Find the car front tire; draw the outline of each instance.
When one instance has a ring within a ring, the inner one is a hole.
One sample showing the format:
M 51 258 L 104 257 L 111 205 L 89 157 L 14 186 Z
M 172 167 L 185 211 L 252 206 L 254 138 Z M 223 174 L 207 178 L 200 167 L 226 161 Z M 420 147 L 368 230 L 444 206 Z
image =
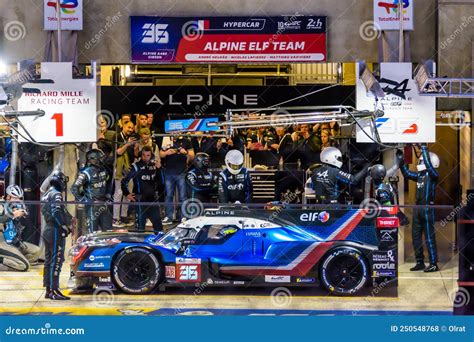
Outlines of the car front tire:
M 146 294 L 152 292 L 159 284 L 163 277 L 163 268 L 162 264 L 156 255 L 152 252 L 146 249 L 138 247 L 132 247 L 120 251 L 114 259 L 112 266 L 112 278 L 114 283 L 117 288 L 126 293 L 133 294 Z

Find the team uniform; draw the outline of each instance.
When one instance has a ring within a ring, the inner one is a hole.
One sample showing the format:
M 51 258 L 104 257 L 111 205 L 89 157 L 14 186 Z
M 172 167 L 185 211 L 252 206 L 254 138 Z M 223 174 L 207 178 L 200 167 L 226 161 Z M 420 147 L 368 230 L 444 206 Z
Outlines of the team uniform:
M 227 169 L 222 171 L 219 175 L 218 180 L 218 194 L 220 203 L 233 203 L 237 201 L 243 203 L 250 203 L 252 198 L 252 194 L 253 190 L 251 178 L 247 169 L 243 167 L 238 174 L 234 174 L 230 173 Z
M 142 159 L 132 165 L 132 167 L 130 171 L 121 183 L 122 191 L 125 196 L 129 196 L 130 192 L 128 189 L 128 184 L 132 179 L 133 185 L 133 193 L 135 194 L 137 202 L 153 202 L 157 201 L 159 180 L 161 174 L 155 165 L 154 160 L 146 164 Z M 155 234 L 162 230 L 161 216 L 159 207 L 154 205 L 138 204 L 135 211 L 136 218 L 135 223 L 135 229 L 144 231 L 147 218 L 152 222 Z

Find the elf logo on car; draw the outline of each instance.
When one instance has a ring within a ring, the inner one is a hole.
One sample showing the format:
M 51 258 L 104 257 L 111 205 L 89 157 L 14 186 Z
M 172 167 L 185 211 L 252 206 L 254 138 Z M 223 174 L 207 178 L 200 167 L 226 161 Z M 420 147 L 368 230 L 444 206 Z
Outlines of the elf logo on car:
M 384 218 L 378 217 L 376 223 L 377 228 L 389 228 L 398 227 L 399 225 L 399 221 L 398 217 L 390 218 Z
M 329 220 L 330 216 L 330 214 L 328 212 L 324 211 L 322 213 L 318 212 L 304 213 L 300 215 L 300 220 L 304 222 L 313 222 L 318 220 L 319 221 L 323 223 L 327 222 Z

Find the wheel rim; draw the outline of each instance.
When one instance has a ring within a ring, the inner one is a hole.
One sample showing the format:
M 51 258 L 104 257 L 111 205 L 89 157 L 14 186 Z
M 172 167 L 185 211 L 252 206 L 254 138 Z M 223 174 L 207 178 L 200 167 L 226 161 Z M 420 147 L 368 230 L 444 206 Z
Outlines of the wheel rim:
M 156 272 L 155 266 L 153 262 L 149 256 L 141 254 L 132 253 L 125 256 L 121 261 L 118 270 L 118 276 L 123 283 L 128 287 L 134 289 L 139 289 L 147 286 L 155 274 Z
M 362 280 L 364 276 L 364 270 L 362 266 L 361 261 L 357 259 L 352 256 L 344 255 L 339 255 L 334 258 L 331 262 L 331 266 L 328 271 L 327 276 L 329 284 L 335 287 L 344 291 L 352 290 L 358 286 Z

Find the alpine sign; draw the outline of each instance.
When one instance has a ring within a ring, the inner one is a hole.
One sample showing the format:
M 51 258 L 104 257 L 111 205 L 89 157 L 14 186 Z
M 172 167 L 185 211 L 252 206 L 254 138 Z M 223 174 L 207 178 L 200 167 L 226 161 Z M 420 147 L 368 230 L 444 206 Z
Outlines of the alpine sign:
M 380 77 L 378 81 L 382 88 L 385 96 L 376 100 L 372 93 L 368 92 L 362 80 L 358 77 L 356 85 L 356 106 L 358 110 L 374 110 L 376 106 L 384 111 L 384 116 L 376 119 L 375 126 L 382 142 L 387 143 L 426 143 L 435 141 L 436 125 L 436 101 L 434 97 L 419 96 L 418 91 L 412 76 L 412 63 L 380 63 Z M 362 122 L 363 130 L 357 127 L 357 142 L 372 142 L 378 138 L 370 119 Z M 356 64 L 357 70 L 360 65 Z M 355 74 L 359 74 L 358 69 Z
M 326 17 L 315 16 L 269 17 L 207 17 L 203 18 L 187 17 L 139 17 L 131 16 L 131 25 L 132 63 L 167 63 L 172 62 L 195 63 L 278 62 L 325 62 L 327 57 L 326 48 Z

